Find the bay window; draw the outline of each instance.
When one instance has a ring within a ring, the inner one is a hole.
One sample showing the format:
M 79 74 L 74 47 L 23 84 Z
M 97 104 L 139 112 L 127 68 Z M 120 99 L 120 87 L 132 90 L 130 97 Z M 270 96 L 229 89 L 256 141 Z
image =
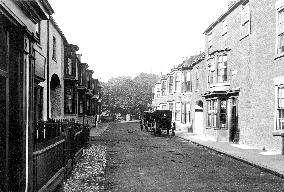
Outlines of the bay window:
M 212 99 L 207 101 L 207 128 L 215 128 L 226 129 L 227 127 L 227 100 L 223 99 Z

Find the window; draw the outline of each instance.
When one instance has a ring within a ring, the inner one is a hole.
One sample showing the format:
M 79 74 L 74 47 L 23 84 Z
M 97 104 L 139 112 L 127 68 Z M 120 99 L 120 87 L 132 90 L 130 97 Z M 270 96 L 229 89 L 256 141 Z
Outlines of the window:
M 40 22 L 35 25 L 35 30 L 36 36 L 39 41 L 40 44 L 40 39 L 41 27 Z
M 191 75 L 190 71 L 185 71 L 184 74 L 185 89 L 185 92 L 192 92 L 192 86 Z
M 83 114 L 84 112 L 84 100 L 82 95 L 79 95 L 79 114 Z
M 216 74 L 215 69 L 216 71 L 215 67 L 216 69 L 215 63 L 215 59 L 212 59 L 208 62 L 211 62 L 211 64 L 209 68 L 209 80 L 208 80 L 210 85 L 211 84 L 212 84 L 216 82 Z
M 173 76 L 169 76 L 169 93 L 172 93 L 173 91 Z
M 222 56 L 218 56 L 217 71 L 217 80 L 219 83 L 222 82 L 227 82 L 228 78 L 227 73 L 227 56 L 225 55 L 220 55 Z
M 173 111 L 173 103 L 169 103 L 169 110 L 172 111 Z
M 278 29 L 277 36 L 278 34 L 277 45 L 277 54 L 284 52 L 284 9 L 283 9 L 278 12 Z
M 208 45 L 208 49 L 212 47 L 212 32 L 208 34 L 207 37 Z
M 36 85 L 34 89 L 35 94 L 34 95 L 34 121 L 36 122 L 42 120 L 43 120 L 43 87 L 42 87 L 38 85 Z
M 56 46 L 57 48 L 56 43 L 56 39 L 53 35 L 53 48 L 52 55 L 52 59 L 56 61 L 56 48 L 57 50 Z
M 166 94 L 166 82 L 164 79 L 162 82 L 161 92 L 162 90 L 162 96 L 165 96 Z
M 75 112 L 75 96 L 74 87 L 71 85 L 66 85 L 65 88 L 65 113 L 70 114 L 74 114 Z
M 175 75 L 175 92 L 180 92 L 181 90 L 181 72 L 177 72 Z
M 227 127 L 227 101 L 225 100 L 221 100 L 220 103 L 220 126 L 221 130 L 223 127 L 223 129 Z
M 178 102 L 176 103 L 175 104 L 175 121 L 180 121 L 181 119 L 181 104 L 182 103 Z
M 72 59 L 69 57 L 67 60 L 67 65 L 66 74 L 68 75 L 72 75 L 73 72 L 72 67 L 73 67 L 72 64 Z
M 246 3 L 242 5 L 241 16 L 241 37 L 244 37 L 250 34 L 250 9 L 248 1 Z
M 276 130 L 284 130 L 284 88 L 283 86 L 281 87 L 277 87 L 277 107 L 276 111 L 277 109 L 276 120 Z
M 227 39 L 227 22 L 225 19 L 222 23 L 222 47 L 225 47 Z
M 212 99 L 208 101 L 207 102 L 207 110 L 208 108 L 207 117 L 207 127 L 210 128 L 215 128 L 226 129 L 227 127 L 227 100 L 225 99 Z
M 208 110 L 207 115 L 207 126 L 210 127 L 217 127 L 217 102 L 218 100 L 216 99 L 211 100 L 207 101 L 207 106 Z
M 186 105 L 183 103 L 182 102 L 181 109 L 181 123 L 185 124 L 186 123 L 185 120 L 185 114 L 186 108 L 185 110 Z
M 199 78 L 199 72 L 197 70 L 196 75 L 196 85 L 195 90 L 198 90 L 200 85 L 198 84 L 200 84 L 199 80 L 200 76 Z
M 88 116 L 89 115 L 91 114 L 91 110 L 90 99 L 87 99 L 86 104 L 86 108 Z
M 186 115 L 185 113 L 186 116 L 185 121 L 185 123 L 190 123 L 191 118 L 190 115 L 190 105 L 188 102 L 185 106 Z

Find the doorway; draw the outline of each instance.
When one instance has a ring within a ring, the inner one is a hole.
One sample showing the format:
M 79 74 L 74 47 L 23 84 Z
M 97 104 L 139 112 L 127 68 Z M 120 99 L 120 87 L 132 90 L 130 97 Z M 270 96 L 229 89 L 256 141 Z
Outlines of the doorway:
M 231 122 L 230 135 L 230 139 L 229 137 L 230 142 L 238 143 L 239 141 L 239 131 L 240 133 L 238 126 L 238 102 L 237 98 L 232 98 L 232 102 L 231 115 Z
M 203 130 L 204 132 L 203 119 L 203 102 L 201 101 L 197 101 L 195 107 L 195 114 L 194 123 L 195 133 L 198 135 L 202 135 L 204 134 Z

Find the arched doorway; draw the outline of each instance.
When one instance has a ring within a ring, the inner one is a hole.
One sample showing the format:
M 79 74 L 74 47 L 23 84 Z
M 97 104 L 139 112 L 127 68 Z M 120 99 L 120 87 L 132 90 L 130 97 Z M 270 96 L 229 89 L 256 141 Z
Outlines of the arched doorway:
M 53 74 L 51 78 L 50 85 L 50 96 L 51 114 L 51 118 L 60 118 L 61 114 L 61 101 L 63 97 L 63 94 L 61 90 L 60 80 L 57 74 Z
M 202 135 L 204 134 L 203 129 L 204 131 L 203 120 L 203 102 L 200 100 L 196 102 L 195 107 L 195 111 L 194 128 L 194 132 L 198 135 Z

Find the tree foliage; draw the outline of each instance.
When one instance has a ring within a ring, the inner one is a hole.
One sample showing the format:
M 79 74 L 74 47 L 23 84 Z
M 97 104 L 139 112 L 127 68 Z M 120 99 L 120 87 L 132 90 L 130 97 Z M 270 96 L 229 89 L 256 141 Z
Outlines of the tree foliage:
M 137 115 L 148 108 L 148 104 L 151 103 L 152 95 L 152 88 L 157 81 L 159 77 L 154 74 L 141 73 L 133 79 L 131 77 L 125 76 L 120 77 L 112 78 L 106 83 L 102 84 L 104 88 L 103 109 L 111 115 L 119 113 L 123 115 L 130 114 Z

